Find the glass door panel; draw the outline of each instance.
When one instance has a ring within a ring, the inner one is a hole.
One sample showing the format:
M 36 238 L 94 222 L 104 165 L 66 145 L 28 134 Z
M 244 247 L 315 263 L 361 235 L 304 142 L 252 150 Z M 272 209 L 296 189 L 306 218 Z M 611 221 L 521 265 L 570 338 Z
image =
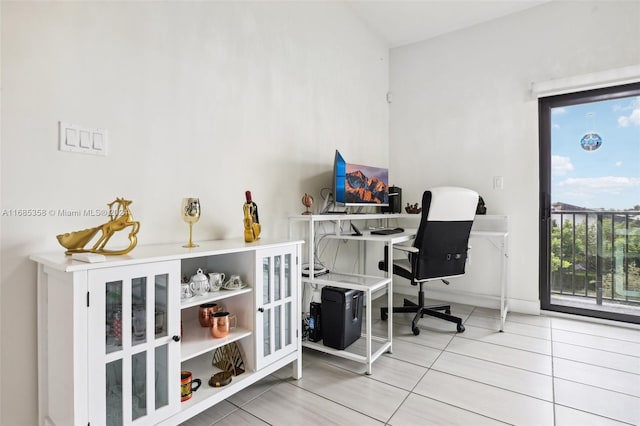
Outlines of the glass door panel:
M 263 257 L 262 286 L 262 293 L 263 295 L 262 300 L 264 304 L 270 303 L 271 299 L 270 286 L 271 288 L 271 258 L 267 257 Z
M 147 304 L 147 282 L 146 277 L 132 279 L 131 286 L 132 337 L 132 345 L 137 345 L 146 342 L 147 330 L 147 316 L 146 312 Z
M 276 301 L 281 300 L 281 256 L 274 256 L 274 296 L 273 300 Z
M 169 370 L 168 361 L 168 345 L 163 345 L 155 348 L 155 408 L 158 409 L 167 405 L 168 405 L 168 388 L 169 384 L 168 379 Z
M 292 315 L 292 302 L 287 302 L 285 305 L 285 318 L 284 322 L 285 332 L 285 346 L 289 346 L 292 342 L 292 331 L 291 327 Z
M 291 254 L 286 254 L 284 257 L 284 267 L 285 293 L 285 297 L 287 298 L 291 297 L 291 284 L 292 282 L 291 277 L 292 279 L 291 272 Z
M 106 334 L 106 353 L 110 353 L 121 349 L 122 345 L 122 296 L 123 282 L 121 281 L 106 282 L 105 312 Z
M 117 426 L 123 424 L 123 400 L 122 377 L 122 358 L 111 362 L 106 365 L 106 375 L 105 379 L 106 385 L 106 422 L 107 426 Z
M 271 309 L 265 309 L 263 313 L 263 356 L 267 356 L 271 354 L 271 339 L 270 335 L 271 325 Z
M 281 341 L 281 331 L 282 333 L 281 326 L 282 321 L 281 318 L 281 314 L 282 310 L 280 305 L 274 307 L 274 346 L 275 346 L 274 350 L 277 351 L 282 348 Z
M 155 309 L 154 326 L 156 339 L 158 338 L 167 336 L 167 328 L 165 325 L 168 319 L 166 318 L 168 302 L 168 274 L 155 275 Z
M 132 377 L 132 398 L 131 402 L 132 414 L 132 419 L 135 420 L 147 414 L 147 352 L 141 352 L 132 356 L 132 363 L 131 367 Z

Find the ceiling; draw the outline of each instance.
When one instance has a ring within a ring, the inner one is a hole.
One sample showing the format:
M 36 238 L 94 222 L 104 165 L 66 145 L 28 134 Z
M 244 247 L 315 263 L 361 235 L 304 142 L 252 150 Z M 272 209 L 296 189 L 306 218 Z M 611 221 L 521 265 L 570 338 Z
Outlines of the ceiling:
M 482 23 L 546 3 L 552 0 L 344 0 L 362 20 L 392 48 L 420 41 Z

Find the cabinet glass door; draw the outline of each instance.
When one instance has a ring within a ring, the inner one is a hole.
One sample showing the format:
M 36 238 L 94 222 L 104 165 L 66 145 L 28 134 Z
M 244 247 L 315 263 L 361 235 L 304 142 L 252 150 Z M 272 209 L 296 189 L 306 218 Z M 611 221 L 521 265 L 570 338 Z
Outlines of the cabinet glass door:
M 296 340 L 294 334 L 297 329 L 294 322 L 296 317 L 294 310 L 295 302 L 295 286 L 293 285 L 297 269 L 294 264 L 296 258 L 294 249 L 282 248 L 257 251 L 258 256 L 256 276 L 258 281 L 256 285 L 256 298 L 258 302 L 257 325 L 256 324 L 257 341 L 263 343 L 258 348 L 257 368 L 260 368 L 290 353 L 296 349 Z
M 104 321 L 89 321 L 89 345 L 92 380 L 105 385 L 96 387 L 95 393 L 90 396 L 90 419 L 97 424 L 115 425 L 132 424 L 149 424 L 179 409 L 179 344 L 172 338 L 179 335 L 179 262 L 165 262 L 156 264 L 89 271 L 89 318 L 104 318 Z

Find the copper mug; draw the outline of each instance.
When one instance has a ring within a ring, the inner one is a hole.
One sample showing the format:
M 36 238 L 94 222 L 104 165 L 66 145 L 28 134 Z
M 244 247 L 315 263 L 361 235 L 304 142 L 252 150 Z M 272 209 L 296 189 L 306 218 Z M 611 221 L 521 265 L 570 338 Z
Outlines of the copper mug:
M 200 305 L 199 310 L 199 322 L 202 327 L 212 327 L 212 316 L 217 312 L 224 310 L 223 306 L 215 303 L 206 303 Z
M 211 318 L 212 322 L 211 329 L 211 333 L 213 337 L 218 338 L 226 337 L 229 333 L 230 329 L 235 328 L 237 324 L 236 315 L 230 315 L 229 312 L 215 312 Z M 234 325 L 232 326 L 230 325 L 233 320 Z

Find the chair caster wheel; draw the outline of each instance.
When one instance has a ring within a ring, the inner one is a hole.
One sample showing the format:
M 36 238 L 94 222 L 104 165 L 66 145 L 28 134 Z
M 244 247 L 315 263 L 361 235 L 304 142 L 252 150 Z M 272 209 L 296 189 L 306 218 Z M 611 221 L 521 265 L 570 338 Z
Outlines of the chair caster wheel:
M 461 324 L 458 324 L 460 325 L 457 325 L 457 331 L 461 333 L 465 331 L 465 327 Z
M 420 329 L 417 327 L 416 327 L 412 328 L 412 330 L 413 334 L 417 336 L 418 335 L 420 334 Z

